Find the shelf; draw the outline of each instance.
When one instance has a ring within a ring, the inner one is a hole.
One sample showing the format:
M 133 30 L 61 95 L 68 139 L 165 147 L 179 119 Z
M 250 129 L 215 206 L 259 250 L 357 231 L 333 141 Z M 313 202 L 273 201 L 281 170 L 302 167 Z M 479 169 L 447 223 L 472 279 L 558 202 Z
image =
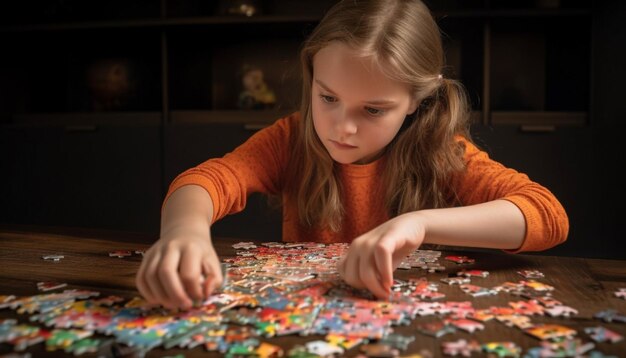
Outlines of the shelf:
M 295 108 L 290 110 L 225 110 L 203 111 L 184 110 L 171 112 L 170 117 L 171 123 L 178 124 L 198 124 L 221 123 L 236 123 L 246 125 L 267 125 L 273 123 L 278 119 L 286 116 L 296 111 Z
M 151 1 L 132 3 L 96 3 L 94 8 L 72 2 L 65 4 L 52 3 L 43 8 L 32 8 L 26 0 L 5 12 L 10 16 L 0 29 L 8 55 L 0 60 L 0 122 L 4 125 L 67 125 L 72 126 L 195 123 L 269 124 L 299 107 L 301 88 L 299 51 L 302 41 L 334 0 L 269 0 L 261 2 L 261 14 L 249 17 L 223 14 L 225 3 L 199 0 L 162 1 L 158 7 Z M 445 0 L 428 1 L 441 29 L 446 60 L 443 76 L 459 80 L 466 88 L 471 102 L 472 122 L 485 125 L 498 124 L 575 126 L 588 125 L 591 108 L 591 39 L 593 7 L 583 0 Z M 267 86 L 276 94 L 276 103 L 268 110 L 241 111 L 242 73 L 248 67 L 261 69 Z
M 162 116 L 161 112 L 149 111 L 151 112 L 89 112 L 67 113 L 40 113 L 18 114 L 13 115 L 13 122 L 8 125 L 10 126 L 69 126 L 72 128 L 89 128 L 90 126 L 105 125 L 115 126 L 156 125 L 160 125 L 162 120 Z
M 239 16 L 207 16 L 158 19 L 141 19 L 119 20 L 39 24 L 19 25 L 0 28 L 0 33 L 52 31 L 111 29 L 144 28 L 160 28 L 203 25 L 239 25 L 309 23 L 315 23 L 321 21 L 321 16 L 315 15 L 262 15 L 249 17 Z M 467 10 L 446 12 L 442 11 L 434 12 L 435 18 L 440 19 L 447 18 L 458 19 L 473 18 L 477 19 L 502 18 L 516 18 L 571 17 L 590 16 L 592 12 L 588 9 L 516 9 L 514 10 Z
M 573 17 L 590 16 L 591 12 L 590 9 L 581 8 L 579 9 L 494 9 L 472 10 L 450 11 L 435 11 L 434 14 L 435 18 L 439 19 L 444 18 L 467 18 L 488 19 L 511 18 L 543 18 L 548 17 L 552 18 L 557 17 Z
M 300 16 L 288 16 L 282 15 L 270 16 L 265 16 L 242 17 L 236 16 L 216 16 L 158 19 L 142 19 L 81 22 L 40 24 L 12 26 L 4 28 L 0 28 L 0 33 L 51 31 L 86 30 L 111 29 L 144 28 L 157 28 L 178 27 L 200 25 L 248 25 L 267 24 L 314 23 L 320 21 L 321 17 L 304 15 Z
M 589 116 L 587 112 L 561 112 L 539 111 L 493 111 L 491 114 L 491 123 L 495 125 L 501 124 L 506 125 L 539 126 L 543 125 L 550 126 L 583 126 L 587 124 Z

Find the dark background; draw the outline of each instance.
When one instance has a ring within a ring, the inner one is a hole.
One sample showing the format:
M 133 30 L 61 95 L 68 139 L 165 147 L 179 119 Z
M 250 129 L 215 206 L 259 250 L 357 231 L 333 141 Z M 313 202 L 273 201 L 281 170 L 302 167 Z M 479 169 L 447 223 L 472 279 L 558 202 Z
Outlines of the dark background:
M 279 0 L 251 1 L 258 11 L 252 18 L 227 13 L 234 1 L 99 1 L 59 0 L 42 2 L 30 0 L 6 5 L 0 16 L 0 38 L 3 48 L 0 64 L 0 224 L 103 229 L 142 233 L 157 240 L 160 206 L 170 181 L 180 172 L 207 159 L 227 153 L 260 128 L 297 108 L 299 97 L 298 47 L 333 1 Z M 445 76 L 460 79 L 467 87 L 473 103 L 473 138 L 496 160 L 525 173 L 554 192 L 568 211 L 571 227 L 568 242 L 541 254 L 625 259 L 622 228 L 624 187 L 619 173 L 624 162 L 618 123 L 626 117 L 624 93 L 626 54 L 625 6 L 623 1 L 542 0 L 520 1 L 428 1 L 443 31 L 448 65 Z M 266 199 L 253 195 L 245 212 L 215 224 L 214 234 L 275 241 L 280 240 L 280 213 L 267 209 Z M 242 68 L 247 64 L 260 67 L 278 99 L 273 109 L 243 110 L 237 107 Z

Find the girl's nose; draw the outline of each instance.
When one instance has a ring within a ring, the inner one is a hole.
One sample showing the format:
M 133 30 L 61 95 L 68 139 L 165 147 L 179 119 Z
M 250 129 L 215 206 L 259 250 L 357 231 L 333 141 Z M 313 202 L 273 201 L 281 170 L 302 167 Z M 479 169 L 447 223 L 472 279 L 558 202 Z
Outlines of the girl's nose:
M 357 125 L 356 120 L 355 120 L 348 114 L 344 114 L 339 118 L 338 118 L 336 126 L 339 133 L 344 134 L 352 135 L 357 133 Z

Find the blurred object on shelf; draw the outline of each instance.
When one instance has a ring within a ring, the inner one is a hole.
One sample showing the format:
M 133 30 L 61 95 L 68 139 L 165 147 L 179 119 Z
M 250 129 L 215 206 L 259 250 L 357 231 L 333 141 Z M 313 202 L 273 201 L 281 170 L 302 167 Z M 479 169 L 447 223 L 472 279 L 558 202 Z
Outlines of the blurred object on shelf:
M 92 109 L 96 111 L 107 111 L 124 109 L 129 100 L 133 90 L 134 84 L 131 78 L 132 74 L 130 60 L 123 58 L 110 58 L 108 59 L 100 59 L 95 61 L 87 67 L 87 84 L 90 91 Z
M 223 0 L 221 4 L 221 14 L 226 15 L 240 15 L 249 17 L 259 15 L 261 11 L 260 1 L 256 0 Z
M 275 94 L 265 81 L 263 72 L 260 68 L 247 65 L 243 67 L 242 76 L 242 81 L 243 89 L 239 96 L 238 107 L 241 109 L 268 109 L 273 108 L 276 102 L 276 98 Z

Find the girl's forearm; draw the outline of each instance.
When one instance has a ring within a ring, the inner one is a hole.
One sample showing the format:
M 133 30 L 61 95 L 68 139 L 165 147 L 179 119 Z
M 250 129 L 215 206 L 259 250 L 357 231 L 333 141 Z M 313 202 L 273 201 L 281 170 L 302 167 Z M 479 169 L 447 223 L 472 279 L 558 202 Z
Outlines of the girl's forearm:
M 183 230 L 204 233 L 208 233 L 212 222 L 213 214 L 213 204 L 211 198 L 205 189 L 197 185 L 186 185 L 176 190 L 168 199 L 163 209 L 161 221 L 161 237 L 167 236 L 168 233 L 175 230 Z
M 501 249 L 518 249 L 522 244 L 525 236 L 526 226 L 525 219 L 520 209 L 511 202 L 504 200 L 496 200 L 471 206 L 417 211 L 413 213 L 424 225 L 426 234 L 424 243 L 458 246 L 492 248 Z

